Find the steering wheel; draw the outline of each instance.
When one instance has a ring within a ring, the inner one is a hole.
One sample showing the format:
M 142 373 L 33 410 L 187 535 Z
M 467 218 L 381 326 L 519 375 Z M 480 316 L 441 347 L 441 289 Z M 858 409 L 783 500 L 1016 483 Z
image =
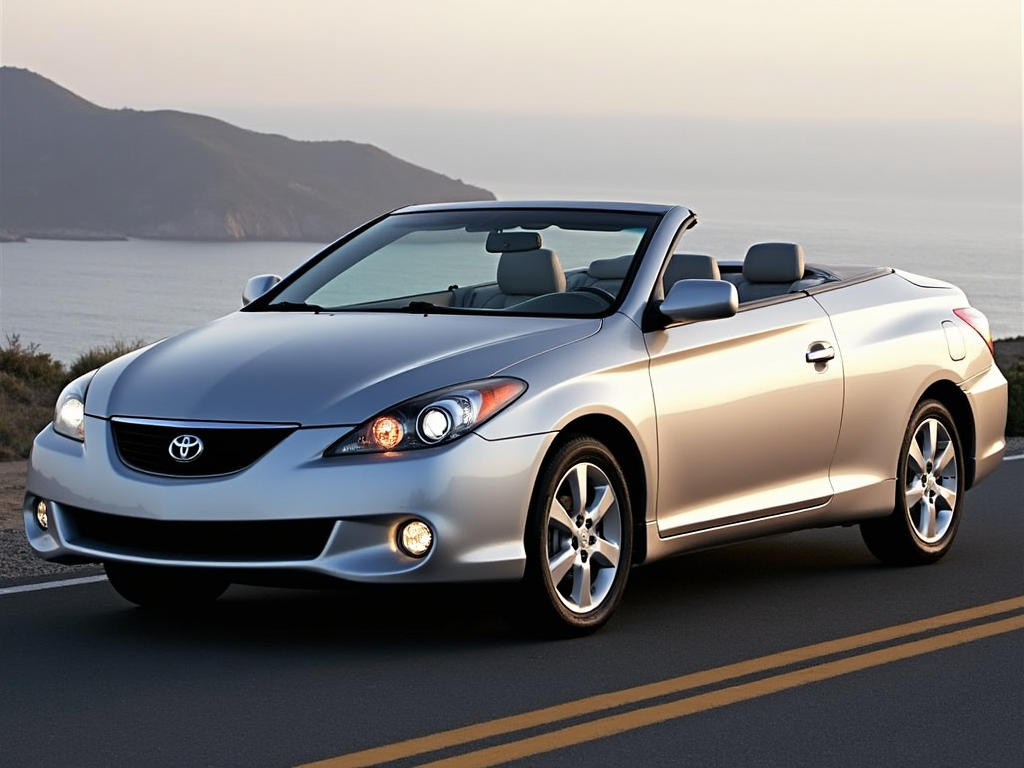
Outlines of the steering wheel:
M 608 303 L 609 306 L 615 302 L 616 296 L 610 292 L 602 288 L 595 286 L 583 286 L 574 290 L 577 292 L 588 293 L 599 297 Z

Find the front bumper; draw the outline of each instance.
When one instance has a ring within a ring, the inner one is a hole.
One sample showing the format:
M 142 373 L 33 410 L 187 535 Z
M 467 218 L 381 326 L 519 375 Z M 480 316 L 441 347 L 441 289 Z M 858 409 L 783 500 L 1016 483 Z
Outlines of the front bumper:
M 36 439 L 29 465 L 24 514 L 28 542 L 39 557 L 66 562 L 121 561 L 156 565 L 283 573 L 299 571 L 361 582 L 439 582 L 521 579 L 525 566 L 524 533 L 530 496 L 542 457 L 554 436 L 549 433 L 488 442 L 474 433 L 443 447 L 400 453 L 323 458 L 322 451 L 341 435 L 338 427 L 297 430 L 249 468 L 229 476 L 210 478 L 172 478 L 139 473 L 120 462 L 107 421 L 87 417 L 84 446 L 46 429 Z M 405 555 L 395 543 L 398 526 L 415 517 L 429 523 L 436 545 L 421 560 Z M 43 530 L 34 517 L 40 499 L 49 503 L 48 527 Z

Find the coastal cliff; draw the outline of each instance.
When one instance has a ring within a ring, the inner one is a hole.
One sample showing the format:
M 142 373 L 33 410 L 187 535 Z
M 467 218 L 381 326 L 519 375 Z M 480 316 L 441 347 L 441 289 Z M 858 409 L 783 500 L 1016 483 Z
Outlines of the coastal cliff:
M 28 70 L 0 66 L 0 239 L 114 239 L 133 237 L 161 239 L 330 241 L 370 218 L 406 204 L 494 198 L 491 192 L 398 159 L 375 146 L 347 141 L 297 141 L 281 136 L 249 131 L 206 116 L 173 111 L 146 111 L 105 109 Z

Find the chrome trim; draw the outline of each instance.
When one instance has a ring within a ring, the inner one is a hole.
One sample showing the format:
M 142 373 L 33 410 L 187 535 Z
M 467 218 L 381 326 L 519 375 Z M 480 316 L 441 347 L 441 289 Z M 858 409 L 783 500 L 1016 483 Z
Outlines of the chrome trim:
M 299 429 L 303 425 L 293 422 L 235 422 L 182 420 L 150 419 L 132 417 L 112 416 L 109 421 L 144 426 L 179 428 L 183 430 L 196 429 L 257 429 L 261 430 L 274 429 Z M 343 428 L 354 425 L 336 425 Z
M 832 345 L 827 342 L 813 342 L 805 356 L 806 362 L 816 364 L 828 362 L 835 358 L 835 351 Z

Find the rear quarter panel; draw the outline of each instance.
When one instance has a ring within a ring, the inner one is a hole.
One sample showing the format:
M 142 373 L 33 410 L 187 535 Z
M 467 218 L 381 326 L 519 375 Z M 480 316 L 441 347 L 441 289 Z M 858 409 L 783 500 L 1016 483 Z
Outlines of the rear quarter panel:
M 845 385 L 844 402 L 840 434 L 829 475 L 836 494 L 831 515 L 837 519 L 887 513 L 892 509 L 899 451 L 912 411 L 928 387 L 945 380 L 957 385 L 991 367 L 992 360 L 979 336 L 967 327 L 965 357 L 958 361 L 952 358 L 942 322 L 951 320 L 961 323 L 951 309 L 969 305 L 962 291 L 945 283 L 923 288 L 894 273 L 858 283 L 813 293 L 814 297 L 830 316 L 844 362 Z

